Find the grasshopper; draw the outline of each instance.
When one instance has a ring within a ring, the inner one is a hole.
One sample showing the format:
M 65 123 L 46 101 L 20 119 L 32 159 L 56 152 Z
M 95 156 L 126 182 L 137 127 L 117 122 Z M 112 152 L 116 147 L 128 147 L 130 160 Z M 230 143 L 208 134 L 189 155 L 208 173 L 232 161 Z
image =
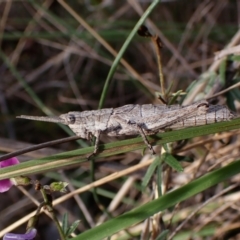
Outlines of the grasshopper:
M 154 155 L 154 151 L 146 136 L 151 135 L 170 129 L 178 129 L 187 127 L 204 125 L 217 122 L 232 120 L 236 116 L 225 105 L 210 105 L 207 101 L 203 100 L 186 106 L 172 105 L 162 105 L 144 104 L 146 105 L 131 104 L 116 108 L 108 108 L 97 110 L 79 112 L 75 111 L 66 113 L 59 116 L 27 116 L 23 115 L 16 117 L 25 119 L 58 123 L 68 125 L 76 135 L 84 139 L 91 140 L 94 136 L 96 139 L 93 154 L 97 153 L 101 134 L 105 134 L 111 137 L 129 135 L 141 135 L 145 143 Z

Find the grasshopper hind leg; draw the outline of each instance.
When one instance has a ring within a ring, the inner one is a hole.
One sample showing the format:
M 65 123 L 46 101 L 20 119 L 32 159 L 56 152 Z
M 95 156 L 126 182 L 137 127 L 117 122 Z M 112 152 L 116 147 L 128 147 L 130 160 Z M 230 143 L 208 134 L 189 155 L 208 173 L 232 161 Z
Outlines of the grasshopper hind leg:
M 95 137 L 96 137 L 95 142 L 94 149 L 93 153 L 92 153 L 88 156 L 87 157 L 88 160 L 92 157 L 96 155 L 98 153 L 99 147 L 99 143 L 100 139 L 101 131 L 98 131 Z
M 149 142 L 147 138 L 145 133 L 144 132 L 144 131 L 141 126 L 142 125 L 137 124 L 136 125 L 141 136 L 144 142 L 147 146 L 153 155 L 157 154 L 154 152 L 156 151 L 154 151 L 152 146 Z
M 156 154 L 155 151 L 154 151 L 152 146 L 149 142 L 144 131 L 142 127 L 142 123 L 137 123 L 134 121 L 130 120 L 126 122 L 130 125 L 135 125 L 137 127 L 138 131 L 142 138 L 144 142 L 147 146 L 153 155 Z M 151 133 L 154 134 L 151 132 L 149 132 L 149 135 L 151 135 Z

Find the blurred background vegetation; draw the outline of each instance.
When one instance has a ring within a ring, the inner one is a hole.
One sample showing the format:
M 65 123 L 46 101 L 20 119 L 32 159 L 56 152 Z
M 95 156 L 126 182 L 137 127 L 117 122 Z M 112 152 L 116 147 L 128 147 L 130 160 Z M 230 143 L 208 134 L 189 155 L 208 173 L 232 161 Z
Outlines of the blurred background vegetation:
M 19 115 L 45 115 L 50 113 L 56 115 L 70 111 L 94 110 L 98 108 L 105 81 L 115 56 L 114 49 L 117 53 L 150 2 L 142 0 L 115 1 L 109 0 L 96 1 L 87 0 L 83 1 L 77 0 L 0 0 L 0 105 L 1 109 L 0 128 L 0 151 L 9 152 L 34 144 L 67 137 L 67 133 L 56 124 L 52 124 L 15 119 Z M 220 63 L 216 65 L 215 53 L 222 50 L 227 45 L 235 46 L 239 43 L 240 2 L 236 0 L 182 0 L 170 1 L 165 0 L 158 4 L 145 23 L 152 34 L 160 36 L 163 46 L 161 54 L 166 87 L 172 86 L 172 93 L 181 90 L 186 91 L 193 82 L 202 80 L 207 72 L 218 76 L 220 72 Z M 156 51 L 149 39 L 135 35 L 123 56 L 125 63 L 119 65 L 110 83 L 105 99 L 104 107 L 116 107 L 132 103 L 140 104 L 151 103 L 159 103 L 155 93 L 160 91 Z M 70 222 L 82 219 L 77 232 L 82 232 L 96 224 L 101 217 L 105 219 L 95 202 L 90 191 L 80 195 L 89 212 L 90 220 L 83 214 L 73 198 L 56 207 L 60 217 L 67 210 L 70 214 Z M 0 221 L 0 230 L 13 223 L 30 211 L 35 209 L 30 199 L 18 191 L 12 191 L 1 197 L 0 216 L 4 216 L 5 221 Z M 111 170 L 99 169 L 96 177 L 100 178 L 125 166 L 135 164 L 140 158 L 140 153 L 128 153 L 114 158 L 120 164 L 108 166 Z M 47 149 L 19 157 L 22 161 L 46 156 L 68 150 L 79 148 L 79 142 L 68 142 L 51 149 Z M 145 201 L 139 194 L 138 187 L 134 187 L 112 215 L 118 215 Z M 108 207 L 110 201 L 126 179 L 108 183 L 105 189 L 100 189 L 101 203 Z M 87 164 L 84 169 L 64 172 L 71 173 L 71 182 L 74 187 L 80 187 L 76 181 L 86 184 L 91 183 Z M 40 239 L 51 239 L 47 237 L 56 231 L 48 218 L 44 215 L 40 220 Z M 64 179 L 65 174 L 57 172 L 34 176 L 47 184 L 51 179 Z M 188 209 L 190 202 L 197 205 L 218 191 L 214 189 L 188 202 L 180 207 Z M 183 231 L 189 232 L 200 224 L 203 216 L 207 217 L 209 212 L 188 221 Z M 197 100 L 207 92 L 206 88 L 199 88 L 189 102 Z M 218 101 L 222 103 L 233 102 L 234 96 L 239 98 L 239 92 L 234 94 Z M 215 224 L 206 234 L 212 236 L 219 224 Z M 89 142 L 81 141 L 80 147 L 88 146 Z M 227 221 L 223 216 L 219 216 L 219 222 Z M 195 156 L 194 160 L 200 157 L 201 148 Z M 225 212 L 230 217 L 233 208 Z M 205 239 L 220 239 L 219 235 Z M 103 138 L 102 142 L 109 142 L 110 138 Z M 180 223 L 185 218 L 179 216 Z M 240 216 L 234 215 L 238 222 Z M 239 71 L 236 66 L 234 75 Z M 122 239 L 134 239 L 128 237 Z

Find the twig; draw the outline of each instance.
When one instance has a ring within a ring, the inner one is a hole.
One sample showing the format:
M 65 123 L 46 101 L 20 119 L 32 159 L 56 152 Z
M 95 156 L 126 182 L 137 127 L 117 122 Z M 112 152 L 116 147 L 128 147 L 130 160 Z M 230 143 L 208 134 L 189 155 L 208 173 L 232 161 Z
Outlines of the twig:
M 78 136 L 72 136 L 70 137 L 64 138 L 56 140 L 43 143 L 39 144 L 29 147 L 13 152 L 6 154 L 2 156 L 0 156 L 0 160 L 5 160 L 10 158 L 13 157 L 26 153 L 40 149 L 51 146 L 67 142 L 75 140 L 82 138 Z

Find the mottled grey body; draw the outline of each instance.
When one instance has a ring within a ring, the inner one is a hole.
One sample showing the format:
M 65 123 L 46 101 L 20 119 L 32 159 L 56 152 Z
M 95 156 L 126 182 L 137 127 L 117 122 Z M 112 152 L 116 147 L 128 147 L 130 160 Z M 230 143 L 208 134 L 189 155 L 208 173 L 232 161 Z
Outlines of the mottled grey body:
M 111 108 L 98 110 L 78 112 L 70 112 L 66 114 L 63 114 L 58 117 L 51 117 L 19 116 L 18 118 L 51 122 L 61 123 L 69 126 L 76 135 L 89 140 L 92 136 L 96 136 L 96 143 L 94 153 L 98 152 L 97 151 L 100 134 L 105 134 L 110 136 L 136 135 L 140 134 L 145 142 L 152 151 L 152 147 L 147 140 L 146 135 L 151 135 L 167 129 L 177 129 L 194 126 L 204 125 L 212 123 L 231 120 L 235 116 L 226 106 L 218 105 L 209 105 L 207 101 L 204 100 L 187 106 L 172 105 L 168 106 L 164 105 L 154 105 L 150 104 L 142 105 L 137 105 L 133 104 L 127 105 L 117 108 Z

